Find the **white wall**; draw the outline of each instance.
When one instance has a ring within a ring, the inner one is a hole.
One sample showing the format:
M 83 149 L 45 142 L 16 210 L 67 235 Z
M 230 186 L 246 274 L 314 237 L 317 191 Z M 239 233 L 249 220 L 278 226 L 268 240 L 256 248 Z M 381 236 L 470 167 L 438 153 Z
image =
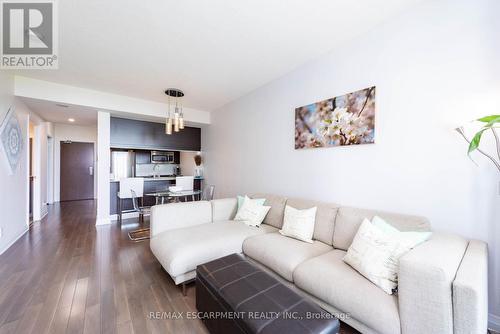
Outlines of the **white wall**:
M 182 152 L 181 150 L 180 155 L 180 166 L 182 175 L 186 175 L 187 176 L 191 175 L 195 175 L 195 171 L 196 165 L 194 161 L 194 156 L 196 156 L 198 152 Z
M 54 201 L 58 202 L 60 199 L 60 146 L 62 141 L 66 141 L 94 143 L 94 161 L 97 161 L 97 130 L 96 126 L 82 126 L 56 123 L 54 126 L 54 189 L 53 187 L 54 195 Z M 94 197 L 96 197 L 97 191 L 97 178 L 94 172 Z
M 97 172 L 97 212 L 96 225 L 103 225 L 111 223 L 110 216 L 110 113 L 108 112 L 98 111 L 97 126 L 98 143 L 97 156 L 98 157 L 96 170 Z
M 0 221 L 0 226 L 2 233 L 0 240 L 0 254 L 4 252 L 11 244 L 27 231 L 28 227 L 28 174 L 29 170 L 28 165 L 28 152 L 29 144 L 28 139 L 29 135 L 28 124 L 29 111 L 25 110 L 22 106 L 16 106 L 16 112 L 23 134 L 24 147 L 22 156 L 18 167 L 14 174 L 10 175 L 9 169 L 5 161 L 4 153 L 0 147 L 0 211 L 2 215 Z M 14 85 L 13 77 L 0 70 L 0 122 L 3 121 L 10 106 L 14 104 L 14 97 L 13 95 Z
M 15 76 L 15 95 L 54 102 L 86 106 L 99 110 L 112 110 L 115 116 L 119 115 L 127 117 L 133 117 L 135 113 L 139 119 L 149 118 L 156 120 L 164 118 L 167 108 L 167 104 L 98 91 L 72 86 L 34 79 L 20 76 Z M 210 123 L 210 112 L 184 107 L 183 109 L 185 121 L 190 125 L 197 126 Z
M 47 182 L 48 152 L 48 139 L 50 124 L 29 109 L 22 100 L 16 97 L 15 102 L 17 108 L 21 108 L 29 113 L 30 122 L 34 125 L 32 166 L 33 186 L 33 221 L 39 221 L 48 213 L 47 202 L 48 204 L 47 192 L 48 186 Z
M 494 0 L 424 1 L 409 11 L 351 42 L 337 46 L 334 51 L 223 107 L 213 114 L 202 141 L 206 162 L 205 174 L 209 182 L 216 185 L 218 197 L 255 192 L 267 192 L 426 216 L 430 218 L 435 229 L 445 230 L 488 241 L 490 249 L 490 313 L 500 315 L 500 283 L 499 267 L 500 217 L 499 174 L 489 162 L 474 153 L 478 168 L 466 156 L 466 144 L 453 130 L 457 125 L 482 115 L 500 113 L 500 20 L 496 17 L 500 10 L 500 2 Z M 294 150 L 294 108 L 367 87 L 377 85 L 376 144 L 346 147 L 302 150 Z

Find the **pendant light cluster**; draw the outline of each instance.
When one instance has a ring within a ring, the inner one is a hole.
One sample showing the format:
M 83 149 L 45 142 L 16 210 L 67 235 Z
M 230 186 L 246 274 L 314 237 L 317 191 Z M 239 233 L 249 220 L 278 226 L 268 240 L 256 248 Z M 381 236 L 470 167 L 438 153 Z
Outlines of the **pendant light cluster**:
M 167 135 L 171 135 L 173 130 L 174 132 L 178 132 L 182 129 L 184 129 L 184 120 L 182 104 L 182 98 L 184 94 L 181 90 L 173 88 L 165 90 L 165 93 L 168 97 L 168 112 L 166 120 L 166 125 L 165 132 Z M 174 111 L 172 116 L 171 109 L 173 105 Z

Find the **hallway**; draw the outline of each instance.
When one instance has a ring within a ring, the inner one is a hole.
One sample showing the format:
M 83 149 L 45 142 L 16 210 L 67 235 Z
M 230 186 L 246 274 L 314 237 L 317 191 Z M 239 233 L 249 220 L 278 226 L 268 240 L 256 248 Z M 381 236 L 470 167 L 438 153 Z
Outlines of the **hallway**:
M 57 204 L 49 207 L 49 213 L 42 221 L 37 223 L 0 257 L 0 333 L 206 333 L 204 326 L 197 320 L 180 319 L 176 320 L 156 320 L 147 318 L 150 312 L 173 311 L 181 312 L 195 311 L 194 298 L 194 285 L 189 286 L 187 296 L 183 297 L 180 290 L 163 271 L 149 250 L 149 241 L 134 243 L 128 239 L 127 232 L 138 228 L 137 219 L 124 220 L 122 226 L 115 224 L 95 227 L 95 201 L 76 201 Z

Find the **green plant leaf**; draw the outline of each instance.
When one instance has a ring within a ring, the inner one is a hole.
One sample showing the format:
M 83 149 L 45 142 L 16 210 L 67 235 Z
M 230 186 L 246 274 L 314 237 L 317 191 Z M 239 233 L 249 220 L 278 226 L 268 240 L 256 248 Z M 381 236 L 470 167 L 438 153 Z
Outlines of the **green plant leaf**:
M 493 119 L 484 126 L 484 128 L 489 128 L 493 127 L 494 124 L 499 123 L 500 123 L 500 117 Z
M 477 121 L 478 121 L 486 123 L 496 122 L 500 122 L 500 115 L 489 115 L 491 116 L 487 116 L 477 119 Z
M 482 129 L 476 133 L 470 143 L 468 150 L 468 154 L 469 154 L 478 148 L 480 143 L 481 137 L 484 131 L 488 129 L 484 128 Z

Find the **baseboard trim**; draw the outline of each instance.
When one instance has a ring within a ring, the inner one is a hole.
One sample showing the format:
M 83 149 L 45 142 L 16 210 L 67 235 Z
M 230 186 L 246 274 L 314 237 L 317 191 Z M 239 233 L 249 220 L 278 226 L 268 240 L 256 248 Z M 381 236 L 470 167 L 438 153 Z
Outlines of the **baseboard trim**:
M 500 332 L 500 316 L 496 315 L 490 313 L 489 315 L 488 328 L 497 332 Z
M 136 212 L 127 212 L 122 214 L 122 219 L 137 218 L 139 217 L 139 214 Z M 110 215 L 110 220 L 115 221 L 119 220 L 118 219 L 118 214 L 112 214 L 114 215 Z
M 23 232 L 12 241 L 3 249 L 0 251 L 0 255 L 1 255 L 6 251 L 16 242 L 27 232 L 29 231 L 29 230 L 28 226 Z
M 36 222 L 39 222 L 45 218 L 48 214 L 48 210 L 46 209 L 44 213 L 42 213 L 42 215 L 39 220 L 36 220 Z
M 111 221 L 109 217 L 103 217 L 105 218 L 100 218 L 96 219 L 96 226 L 104 225 L 108 225 L 111 224 Z

